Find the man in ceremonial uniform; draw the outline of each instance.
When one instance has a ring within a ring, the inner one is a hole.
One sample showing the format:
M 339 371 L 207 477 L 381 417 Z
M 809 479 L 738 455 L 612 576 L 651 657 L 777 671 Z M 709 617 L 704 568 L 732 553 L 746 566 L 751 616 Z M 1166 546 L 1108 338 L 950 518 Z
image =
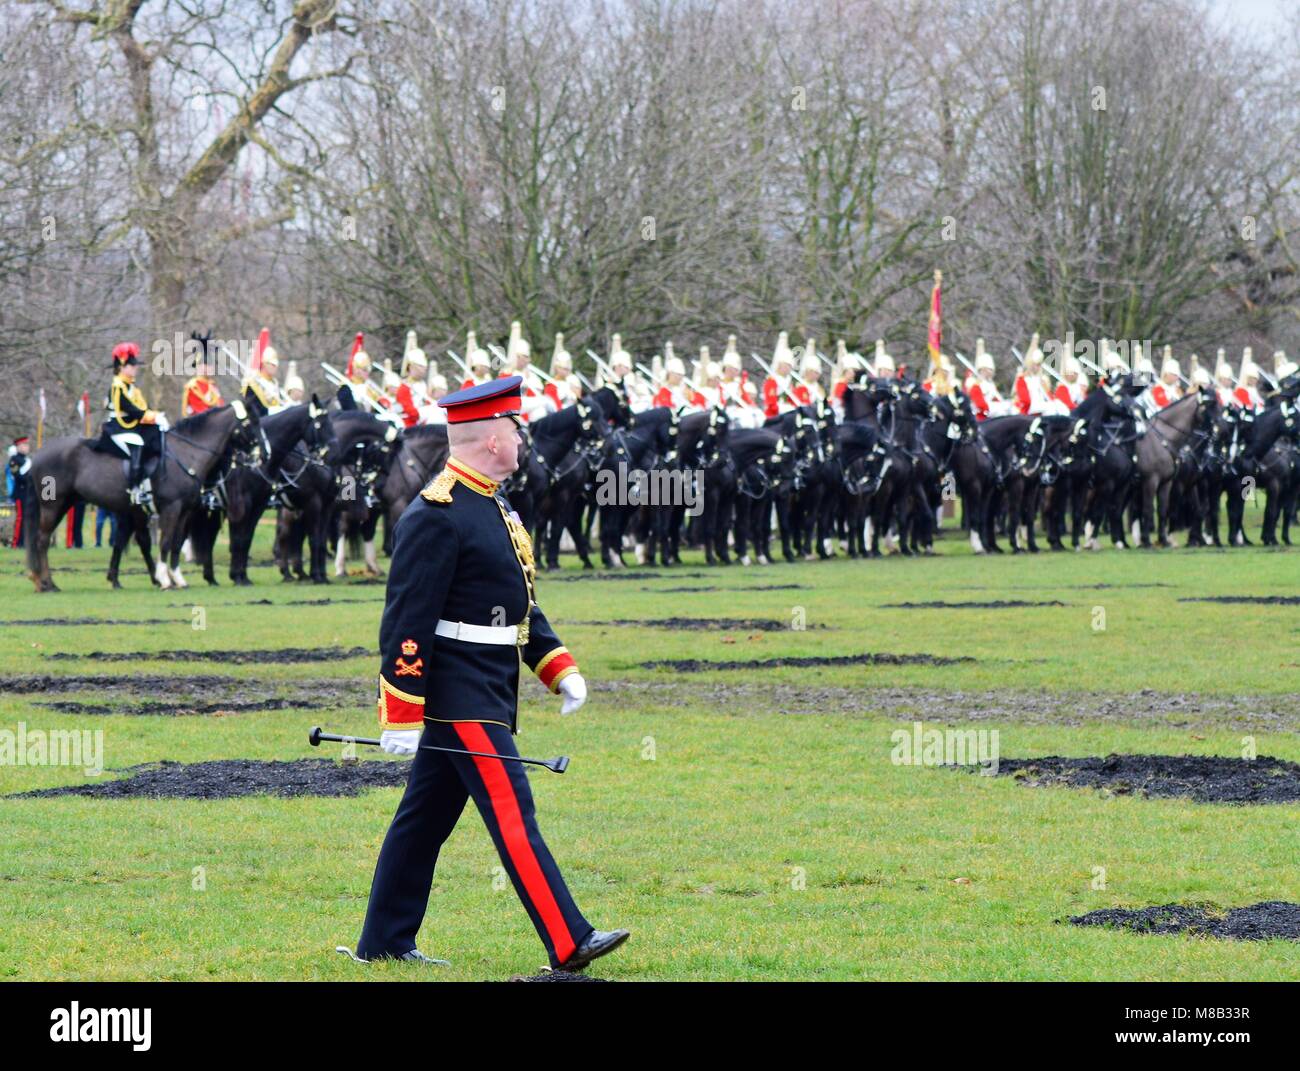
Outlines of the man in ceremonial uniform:
M 551 365 L 551 381 L 545 385 L 543 392 L 550 402 L 555 412 L 576 403 L 581 394 L 581 388 L 573 373 L 572 355 L 564 348 L 564 335 L 558 332 L 555 337 L 555 348 Z
M 976 380 L 968 394 L 977 420 L 982 421 L 991 417 L 1007 415 L 1011 409 L 1011 404 L 1003 399 L 994 379 L 995 363 L 991 354 L 984 349 L 977 347 L 976 364 Z
M 794 363 L 793 352 L 789 345 L 787 332 L 781 331 L 778 337 L 771 364 L 771 374 L 764 380 L 762 392 L 764 415 L 768 418 L 775 417 L 796 407 L 790 397 L 791 377 Z
M 478 345 L 475 331 L 469 331 L 467 337 L 467 345 L 465 362 L 470 374 L 461 382 L 461 389 L 477 386 L 490 382 L 493 378 L 491 370 L 491 357 L 488 351 Z
M 1220 407 L 1225 410 L 1237 405 L 1234 393 L 1234 379 L 1232 370 L 1226 359 L 1224 348 L 1218 348 L 1217 353 L 1215 375 L 1215 384 L 1216 398 Z
M 1068 409 L 1072 410 L 1082 403 L 1087 394 L 1088 385 L 1079 362 L 1074 356 L 1066 354 L 1062 362 L 1061 382 L 1057 386 L 1053 397 Z
M 246 404 L 259 406 L 262 415 L 274 414 L 284 408 L 285 402 L 277 380 L 278 366 L 278 352 L 269 343 L 269 332 L 264 330 L 253 358 L 251 374 L 244 380 L 242 387 Z
M 135 383 L 139 365 L 138 346 L 134 343 L 120 343 L 113 351 L 113 375 L 107 405 L 109 416 L 103 425 L 102 434 L 129 457 L 128 482 L 128 497 L 132 503 L 153 512 L 151 481 L 145 477 L 145 469 L 149 460 L 160 455 L 161 431 L 168 425 L 165 414 L 149 409 L 144 394 Z
M 579 911 L 537 826 L 529 783 L 515 748 L 520 667 L 525 664 L 550 690 L 564 696 L 563 713 L 575 712 L 586 699 L 586 687 L 575 662 L 535 602 L 533 553 L 529 535 L 498 489 L 517 468 L 520 446 L 521 378 L 514 376 L 445 396 L 439 404 L 447 411 L 450 454 L 446 466 L 406 510 L 395 528 L 393 557 L 380 633 L 381 663 L 378 708 L 384 751 L 415 756 L 407 787 L 381 849 L 356 957 L 427 960 L 414 941 L 425 913 L 438 853 L 470 797 L 478 808 L 516 890 L 547 951 L 552 968 L 576 970 L 625 941 L 628 931 L 597 932 Z
M 1238 385 L 1233 393 L 1233 400 L 1242 408 L 1258 411 L 1264 408 L 1264 400 L 1258 388 L 1259 371 L 1253 360 L 1252 349 L 1248 347 L 1244 350 Z
M 378 392 L 370 380 L 371 360 L 364 348 L 364 332 L 357 332 L 345 372 L 346 387 L 352 395 L 355 406 L 359 411 L 373 413 L 378 407 L 377 397 Z
M 690 391 L 685 381 L 686 377 L 685 367 L 681 359 L 672 354 L 671 341 L 665 344 L 665 351 L 669 354 L 664 361 L 664 373 L 663 384 L 654 396 L 653 403 L 654 407 L 665 407 L 675 409 L 680 409 L 690 404 Z
M 793 387 L 793 392 L 802 404 L 807 405 L 825 400 L 825 391 L 820 382 L 821 372 L 821 363 L 816 350 L 816 340 L 810 338 L 806 342 L 802 359 L 800 363 L 800 381 Z
M 1043 355 L 1039 345 L 1039 337 L 1036 332 L 1032 337 L 1029 348 L 1024 359 L 1024 364 L 1014 381 L 1015 409 L 1023 415 L 1040 415 L 1048 411 L 1052 393 L 1050 381 L 1043 371 Z
M 291 405 L 303 403 L 305 396 L 305 385 L 297 370 L 296 361 L 290 359 L 283 389 L 283 393 L 287 404 Z
M 32 464 L 30 456 L 30 439 L 26 435 L 14 439 L 13 444 L 10 448 L 6 472 L 6 488 L 7 496 L 15 508 L 15 521 L 11 546 L 16 548 L 22 545 L 23 503 Z
M 1163 409 L 1182 397 L 1181 382 L 1181 368 L 1177 360 L 1172 354 L 1172 347 L 1166 345 L 1160 380 L 1151 387 L 1152 398 L 1158 408 Z
M 198 360 L 197 374 L 186 383 L 183 394 L 182 417 L 188 417 L 222 405 L 223 401 L 220 391 L 212 377 L 216 374 L 216 365 L 215 356 L 205 344 Z
M 423 413 L 431 402 L 427 385 L 428 362 L 426 354 L 418 345 L 416 331 L 408 331 L 401 369 L 401 381 L 396 392 L 396 405 L 405 427 L 411 427 L 426 421 Z

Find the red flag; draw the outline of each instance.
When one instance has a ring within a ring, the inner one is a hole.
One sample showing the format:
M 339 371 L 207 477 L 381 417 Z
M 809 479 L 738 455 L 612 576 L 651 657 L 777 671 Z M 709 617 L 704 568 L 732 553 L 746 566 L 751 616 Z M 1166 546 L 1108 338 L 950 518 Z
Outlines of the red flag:
M 261 371 L 263 354 L 270 344 L 270 333 L 269 328 L 264 327 L 261 331 L 251 359 L 250 367 L 249 371 L 255 373 Z
M 937 268 L 934 273 L 934 285 L 932 291 L 928 330 L 928 347 L 932 369 L 940 367 L 940 359 L 942 335 L 941 290 L 942 273 Z
M 346 375 L 349 380 L 353 377 L 354 359 L 357 353 L 362 351 L 364 346 L 364 332 L 357 332 L 346 369 Z

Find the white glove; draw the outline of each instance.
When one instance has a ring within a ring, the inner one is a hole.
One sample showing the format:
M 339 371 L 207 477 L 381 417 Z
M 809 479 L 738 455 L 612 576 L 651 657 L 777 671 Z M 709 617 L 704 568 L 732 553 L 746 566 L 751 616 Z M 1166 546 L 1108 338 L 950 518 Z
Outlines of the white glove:
M 390 754 L 410 756 L 415 754 L 418 749 L 421 732 L 418 728 L 410 730 L 386 730 L 382 732 L 380 739 L 381 750 Z
M 577 711 L 585 702 L 587 697 L 587 689 L 584 678 L 578 673 L 573 673 L 562 679 L 559 683 L 559 692 L 564 698 L 561 710 L 561 715 L 567 715 Z
M 157 427 L 164 431 L 170 430 L 169 420 L 166 414 L 162 412 L 156 412 L 155 422 Z

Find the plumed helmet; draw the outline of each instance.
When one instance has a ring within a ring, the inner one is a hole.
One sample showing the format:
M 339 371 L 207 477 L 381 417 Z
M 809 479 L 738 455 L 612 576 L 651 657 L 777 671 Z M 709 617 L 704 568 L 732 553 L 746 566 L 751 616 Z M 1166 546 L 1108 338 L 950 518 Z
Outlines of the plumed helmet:
M 1296 363 L 1286 359 L 1284 354 L 1282 362 L 1275 366 L 1275 378 L 1279 380 L 1283 380 L 1295 374 L 1300 368 Z
M 1227 382 L 1231 382 L 1233 378 L 1232 370 L 1229 364 L 1222 360 L 1217 364 L 1215 374 L 1216 380 Z M 1224 352 L 1220 349 L 1220 353 Z
M 876 358 L 875 369 L 878 374 L 885 372 L 896 372 L 895 362 L 890 354 L 878 352 Z
M 263 367 L 278 368 L 279 362 L 278 353 L 274 347 L 268 345 L 263 351 L 261 360 Z
M 1251 361 L 1243 361 L 1240 373 L 1240 381 L 1244 383 L 1250 380 L 1259 380 L 1259 368 Z
M 779 335 L 773 353 L 772 362 L 774 369 L 779 361 L 792 367 L 794 363 L 793 353 L 789 345 L 787 332 L 781 331 Z
M 1026 364 L 1041 364 L 1043 360 L 1043 355 L 1039 343 L 1040 335 L 1035 331 L 1032 336 L 1024 358 Z
M 622 367 L 630 370 L 632 366 L 631 354 L 622 347 L 621 334 L 615 333 L 612 337 L 609 363 L 611 367 Z
M 1193 370 L 1191 378 L 1193 383 L 1199 387 L 1207 387 L 1211 385 L 1211 379 L 1208 370 L 1202 367 L 1198 367 Z
M 435 373 L 428 381 L 428 385 L 431 390 L 440 390 L 444 392 L 448 390 L 448 383 L 444 375 Z
M 138 363 L 139 351 L 138 345 L 133 342 L 123 342 L 114 347 L 112 354 L 112 359 L 114 367 L 130 362 Z
M 709 361 L 704 366 L 704 374 L 707 382 L 712 383 L 721 379 L 722 373 L 721 367 L 717 362 Z
M 675 356 L 668 356 L 664 362 L 664 371 L 670 374 L 674 373 L 685 376 L 685 368 L 681 359 Z
M 401 381 L 399 377 L 393 369 L 391 359 L 385 359 L 383 369 L 383 374 L 382 378 L 383 386 L 386 391 L 394 391 L 401 385 Z
M 555 343 L 551 365 L 552 372 L 559 368 L 571 371 L 573 366 L 571 355 L 564 346 L 564 335 L 556 332 Z
M 1171 356 L 1167 355 L 1162 363 L 1161 372 L 1162 375 L 1168 375 L 1181 376 L 1181 366 L 1177 359 Z
M 813 350 L 805 350 L 800 366 L 801 373 L 814 372 L 820 372 L 821 365 L 814 348 Z
M 742 361 L 739 353 L 730 349 L 723 354 L 722 363 L 722 367 L 727 368 L 732 368 L 738 370 L 742 370 Z
M 354 370 L 358 370 L 364 372 L 369 372 L 371 368 L 371 361 L 366 351 L 363 349 L 357 351 L 352 358 L 352 363 Z M 268 349 L 267 354 L 274 354 L 273 350 Z M 264 354 L 264 364 L 266 360 L 266 354 Z
M 287 393 L 294 390 L 305 391 L 305 387 L 303 382 L 297 371 L 297 362 L 292 360 L 288 364 L 288 368 L 284 384 L 284 388 Z
M 1064 358 L 1062 364 L 1062 376 L 1078 375 L 1081 371 L 1081 365 L 1073 355 L 1067 354 Z
M 985 370 L 994 371 L 996 366 L 992 355 L 986 350 L 983 338 L 977 338 L 976 343 L 976 355 L 975 366 L 977 370 Z
M 732 334 L 727 337 L 727 343 L 724 351 L 723 360 L 726 364 L 727 358 L 734 355 L 738 362 L 740 357 L 737 344 L 737 336 Z
M 407 335 L 401 368 L 401 373 L 404 378 L 413 374 L 411 369 L 415 367 L 421 370 L 414 374 L 423 375 L 428 363 L 427 356 L 418 344 L 416 331 L 410 330 Z

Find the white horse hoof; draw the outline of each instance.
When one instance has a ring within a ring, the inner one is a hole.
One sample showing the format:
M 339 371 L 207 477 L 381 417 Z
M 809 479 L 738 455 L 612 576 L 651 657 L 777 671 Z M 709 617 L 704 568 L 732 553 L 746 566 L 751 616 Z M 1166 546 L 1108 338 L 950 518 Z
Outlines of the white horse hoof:
M 750 566 L 752 563 L 751 557 L 747 554 L 740 557 L 740 564 L 743 566 Z
M 179 569 L 172 570 L 169 567 L 168 572 L 172 580 L 173 584 L 176 588 L 187 588 L 188 584 L 182 575 Z
M 158 562 L 155 568 L 155 578 L 158 583 L 160 588 L 166 590 L 172 588 L 172 583 L 167 566 L 162 562 Z

